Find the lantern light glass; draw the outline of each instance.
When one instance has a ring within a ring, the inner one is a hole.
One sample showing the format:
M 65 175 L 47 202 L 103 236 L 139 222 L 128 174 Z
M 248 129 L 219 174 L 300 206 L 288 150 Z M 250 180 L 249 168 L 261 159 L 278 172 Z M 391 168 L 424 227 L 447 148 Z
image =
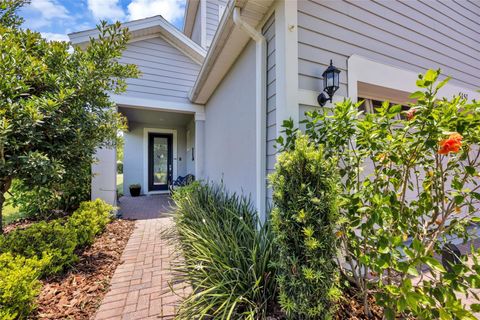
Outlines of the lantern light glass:
M 322 92 L 318 97 L 318 101 L 321 106 L 324 106 L 328 100 L 329 101 L 332 102 L 333 95 L 339 88 L 339 75 L 341 71 L 334 66 L 332 60 L 330 60 L 330 64 L 328 68 L 322 73 L 323 79 L 323 85 L 324 89 L 323 90 L 328 96 L 328 97 Z

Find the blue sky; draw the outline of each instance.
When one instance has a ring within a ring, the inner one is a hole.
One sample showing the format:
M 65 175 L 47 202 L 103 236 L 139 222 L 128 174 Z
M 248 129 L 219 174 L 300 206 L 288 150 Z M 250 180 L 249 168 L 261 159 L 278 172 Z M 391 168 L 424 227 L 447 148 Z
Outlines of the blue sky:
M 21 14 L 25 19 L 24 27 L 40 32 L 48 39 L 57 40 L 68 40 L 67 34 L 73 32 L 94 28 L 98 21 L 105 20 L 111 22 L 119 20 L 123 22 L 147 17 L 157 15 L 161 15 L 180 29 L 182 28 L 185 5 L 185 0 L 31 0 L 31 4 L 26 6 L 22 9 Z

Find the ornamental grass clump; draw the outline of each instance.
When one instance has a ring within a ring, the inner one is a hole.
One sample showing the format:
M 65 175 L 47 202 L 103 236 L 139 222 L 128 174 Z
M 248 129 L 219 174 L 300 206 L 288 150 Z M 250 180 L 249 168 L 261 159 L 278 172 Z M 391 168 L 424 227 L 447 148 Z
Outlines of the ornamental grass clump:
M 271 235 L 268 225 L 260 225 L 256 212 L 248 199 L 227 193 L 223 187 L 195 182 L 176 191 L 173 196 L 177 207 L 175 219 L 178 243 L 184 258 L 176 269 L 178 273 L 177 281 L 186 282 L 194 291 L 182 302 L 176 319 L 265 319 L 269 308 L 275 300 L 275 273 L 269 263 L 275 253 L 273 249 Z
M 480 102 L 460 96 L 442 99 L 437 95 L 449 79 L 439 80 L 439 71 L 429 70 L 416 81 L 419 89 L 409 97 L 415 101 L 406 111 L 402 106 L 385 102 L 372 113 L 359 112 L 362 101 L 356 103 L 346 100 L 326 110 L 307 112 L 305 121 L 306 133 L 316 144 L 325 146 L 325 157 L 335 160 L 341 179 L 339 228 L 337 236 L 345 263 L 341 264 L 341 272 L 363 300 L 365 315 L 370 316 L 371 295 L 383 309 L 385 319 L 392 320 L 396 318 L 439 319 L 477 319 L 472 313 L 480 311 L 480 305 L 476 289 L 480 288 L 480 251 L 472 247 L 467 256 L 455 256 L 454 243 L 469 243 L 477 237 L 480 220 Z M 282 141 L 286 150 L 292 149 L 296 136 L 292 121 L 286 121 L 287 138 Z M 460 295 L 470 298 L 474 303 L 468 306 L 463 304 Z M 444 266 L 439 260 L 443 253 Z
M 306 136 L 297 136 L 292 150 L 284 152 L 279 156 L 274 173 L 269 177 L 273 188 L 273 200 L 274 206 L 271 216 L 275 244 L 278 248 L 278 253 L 275 257 L 279 292 L 279 301 L 282 308 L 291 319 L 331 319 L 334 303 L 340 293 L 337 286 L 338 280 L 338 269 L 335 259 L 336 255 L 335 236 L 335 223 L 337 219 L 337 182 L 335 170 L 330 161 L 325 160 L 323 149 L 312 144 Z

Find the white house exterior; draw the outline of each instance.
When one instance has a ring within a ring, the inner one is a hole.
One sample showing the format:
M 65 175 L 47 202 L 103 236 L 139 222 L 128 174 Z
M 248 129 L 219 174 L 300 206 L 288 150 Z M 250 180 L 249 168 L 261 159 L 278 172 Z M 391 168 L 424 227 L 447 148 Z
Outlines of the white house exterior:
M 161 192 L 149 186 L 149 153 L 149 142 L 156 137 L 166 157 L 170 151 L 171 162 L 167 168 L 173 178 L 190 173 L 198 179 L 221 181 L 231 190 L 249 195 L 263 217 L 271 197 L 266 183 L 267 175 L 273 170 L 276 157 L 274 143 L 281 130 L 282 121 L 291 117 L 297 124 L 306 110 L 319 107 L 316 99 L 322 88 L 321 75 L 331 60 L 341 71 L 341 85 L 334 98 L 334 102 L 347 97 L 353 99 L 364 98 L 406 103 L 410 92 L 414 91 L 417 74 L 431 68 L 439 68 L 453 79 L 439 93 L 444 96 L 464 94 L 470 99 L 479 99 L 480 77 L 480 4 L 475 1 L 461 0 L 413 1 L 259 0 L 188 0 L 183 33 L 179 31 L 159 16 L 125 23 L 132 33 L 132 39 L 122 58 L 124 62 L 137 64 L 142 74 L 139 79 L 131 79 L 126 94 L 112 97 L 129 122 L 129 132 L 125 134 L 124 188 L 133 183 L 140 183 L 145 194 Z M 100 150 L 98 156 L 100 161 L 94 168 L 92 196 L 115 202 L 115 151 Z M 96 33 L 92 30 L 69 35 L 73 44 L 82 45 Z

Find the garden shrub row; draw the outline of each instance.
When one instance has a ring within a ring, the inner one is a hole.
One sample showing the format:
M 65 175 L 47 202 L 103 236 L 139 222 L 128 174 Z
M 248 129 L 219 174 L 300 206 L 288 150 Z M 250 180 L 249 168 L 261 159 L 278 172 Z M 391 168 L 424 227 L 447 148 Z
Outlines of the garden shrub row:
M 100 200 L 83 202 L 77 210 L 67 219 L 59 219 L 48 222 L 43 221 L 34 224 L 24 229 L 17 229 L 0 238 L 0 319 L 23 319 L 35 308 L 35 299 L 38 293 L 40 283 L 37 279 L 60 273 L 77 261 L 76 250 L 93 243 L 95 236 L 102 232 L 110 220 L 112 215 L 113 207 Z

